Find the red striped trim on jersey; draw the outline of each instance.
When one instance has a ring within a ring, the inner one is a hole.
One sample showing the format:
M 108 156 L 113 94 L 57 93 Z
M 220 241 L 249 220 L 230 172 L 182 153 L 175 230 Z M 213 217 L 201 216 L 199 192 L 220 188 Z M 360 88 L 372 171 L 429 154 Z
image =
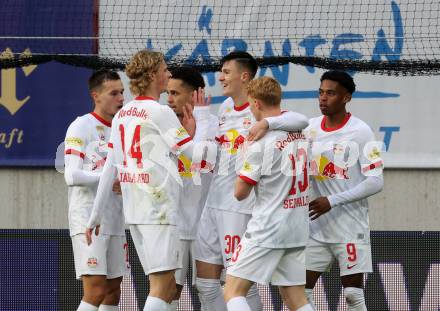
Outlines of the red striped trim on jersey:
M 257 185 L 257 181 L 255 181 L 252 179 L 248 177 L 243 175 L 239 175 L 239 179 L 240 178 L 247 183 L 251 185 Z
M 184 139 L 177 143 L 176 145 L 180 147 L 181 146 L 192 140 L 192 138 L 190 137 L 188 137 Z
M 156 101 L 158 100 L 148 96 L 138 96 L 134 98 L 136 99 L 134 100 L 151 100 Z
M 247 102 L 241 106 L 238 106 L 234 105 L 234 110 L 237 111 L 242 111 L 246 109 L 250 105 L 249 102 Z
M 66 150 L 65 151 L 65 155 L 75 155 L 81 157 L 83 159 L 85 158 L 85 154 L 74 149 L 68 149 Z
M 108 127 L 111 127 L 111 122 L 109 122 L 104 119 L 100 116 L 94 112 L 91 112 L 90 114 L 103 124 Z
M 351 116 L 351 113 L 347 112 L 345 116 L 343 121 L 342 122 L 342 123 L 335 127 L 329 128 L 331 127 L 325 127 L 326 119 L 327 121 L 327 116 L 324 116 L 321 122 L 321 129 L 326 132 L 330 132 L 338 130 L 345 126 L 346 124 L 349 120 Z
M 380 160 L 376 162 L 364 167 L 362 170 L 363 173 L 366 173 L 367 172 L 383 166 L 383 162 L 384 161 Z
M 109 142 L 108 144 L 108 148 L 112 148 L 112 150 L 114 146 L 112 145 L 114 144 Z

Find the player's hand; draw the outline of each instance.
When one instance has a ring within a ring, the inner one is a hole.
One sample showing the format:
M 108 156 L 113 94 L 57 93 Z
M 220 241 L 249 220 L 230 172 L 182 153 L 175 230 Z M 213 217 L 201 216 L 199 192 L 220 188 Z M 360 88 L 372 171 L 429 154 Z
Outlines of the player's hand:
M 263 137 L 267 132 L 269 128 L 269 124 L 268 124 L 267 120 L 263 119 L 254 124 L 250 129 L 247 138 L 248 141 L 256 141 Z
M 329 200 L 325 197 L 319 197 L 309 203 L 309 216 L 311 220 L 314 220 L 326 213 L 331 209 L 331 206 Z
M 194 137 L 196 129 L 196 122 L 192 112 L 192 108 L 191 104 L 185 104 L 183 107 L 183 112 L 182 125 L 191 137 Z
M 205 107 L 209 106 L 211 102 L 211 95 L 208 95 L 208 97 L 205 97 L 205 92 L 203 88 L 199 87 L 197 91 L 196 89 L 193 93 L 192 99 L 193 103 L 194 106 Z
M 120 195 L 122 194 L 120 182 L 118 179 L 116 179 L 113 184 L 112 191 L 116 194 Z
M 92 237 L 93 231 L 95 228 L 95 235 L 98 236 L 99 234 L 100 227 L 99 225 L 94 228 L 87 228 L 85 233 L 87 244 L 88 245 L 90 245 L 92 242 Z

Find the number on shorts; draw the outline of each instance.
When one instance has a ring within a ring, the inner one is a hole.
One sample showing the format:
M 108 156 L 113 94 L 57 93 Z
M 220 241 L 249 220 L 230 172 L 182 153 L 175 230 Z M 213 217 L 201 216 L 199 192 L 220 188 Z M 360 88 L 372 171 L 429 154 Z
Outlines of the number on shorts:
M 128 243 L 124 243 L 123 247 L 125 251 L 126 257 L 126 263 L 129 263 L 129 258 L 128 247 Z
M 357 257 L 355 244 L 353 243 L 348 243 L 346 246 L 346 248 L 348 256 L 348 261 L 352 262 L 356 261 Z
M 237 245 L 240 243 L 240 237 L 237 235 L 232 236 L 230 235 L 226 235 L 224 238 L 226 242 L 226 246 L 225 251 L 226 254 L 233 254 Z
M 232 263 L 235 263 L 237 260 L 240 252 L 242 248 L 242 246 L 240 243 L 237 248 L 236 253 L 235 251 L 231 259 Z

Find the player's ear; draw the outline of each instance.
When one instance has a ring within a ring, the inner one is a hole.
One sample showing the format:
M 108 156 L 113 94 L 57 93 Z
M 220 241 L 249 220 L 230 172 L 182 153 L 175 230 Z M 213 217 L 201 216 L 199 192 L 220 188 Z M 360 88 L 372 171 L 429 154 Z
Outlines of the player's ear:
M 351 94 L 347 92 L 345 96 L 344 97 L 344 102 L 345 104 L 351 101 L 352 97 L 352 94 Z
M 241 75 L 241 80 L 244 82 L 249 82 L 251 80 L 251 76 L 249 72 L 245 71 L 243 71 Z

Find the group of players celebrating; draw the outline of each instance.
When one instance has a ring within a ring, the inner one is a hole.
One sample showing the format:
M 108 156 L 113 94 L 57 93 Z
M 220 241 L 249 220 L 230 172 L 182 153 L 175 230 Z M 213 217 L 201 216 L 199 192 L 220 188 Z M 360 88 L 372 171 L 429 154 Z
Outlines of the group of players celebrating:
M 127 224 L 139 258 L 150 283 L 149 294 L 143 310 L 177 310 L 178 301 L 191 264 L 203 311 L 259 311 L 263 308 L 256 283 L 279 286 L 281 297 L 289 310 L 315 310 L 312 290 L 320 275 L 336 261 L 339 265 L 345 298 L 350 311 L 366 310 L 363 288 L 363 274 L 372 271 L 367 198 L 383 189 L 381 148 L 369 126 L 345 110 L 356 88 L 352 76 L 340 71 L 329 71 L 323 74 L 319 90 L 319 105 L 322 115 L 309 120 L 301 114 L 280 109 L 282 93 L 279 83 L 271 77 L 254 78 L 258 69 L 257 61 L 247 52 L 231 52 L 223 58 L 219 79 L 226 99 L 220 106 L 217 117 L 210 113 L 209 98 L 205 97 L 203 76 L 191 67 L 179 67 L 170 74 L 161 52 L 142 50 L 134 55 L 126 68 L 134 100 L 123 105 L 124 87 L 117 73 L 107 70 L 96 71 L 89 79 L 89 90 L 95 106 L 93 112 L 79 117 L 69 126 L 65 141 L 65 177 L 69 190 L 69 222 L 77 278 L 82 279 L 84 295 L 77 310 L 118 310 L 122 277 L 129 272 L 128 249 L 124 229 Z M 168 92 L 168 106 L 159 104 L 158 100 L 162 92 Z

